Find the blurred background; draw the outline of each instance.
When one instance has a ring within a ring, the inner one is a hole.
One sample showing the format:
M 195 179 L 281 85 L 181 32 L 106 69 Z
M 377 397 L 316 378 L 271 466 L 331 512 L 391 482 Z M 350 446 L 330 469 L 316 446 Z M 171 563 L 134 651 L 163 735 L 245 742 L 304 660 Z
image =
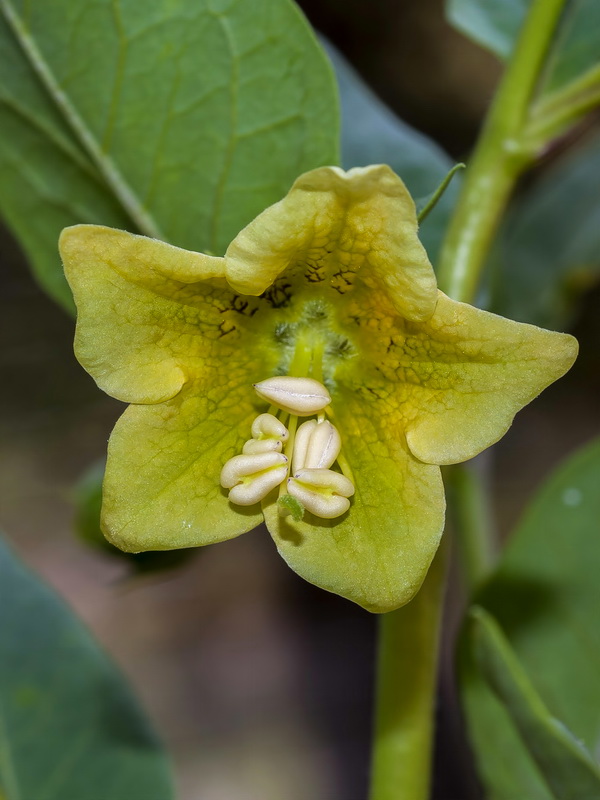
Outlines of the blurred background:
M 175 760 L 180 800 L 362 800 L 366 795 L 376 619 L 354 605 L 304 583 L 283 564 L 264 529 L 204 550 L 170 571 L 134 577 L 124 560 L 89 547 L 74 535 L 74 487 L 85 471 L 104 454 L 111 428 L 124 407 L 100 392 L 72 356 L 73 321 L 35 285 L 18 246 L 5 229 L 0 232 L 0 323 L 2 327 L 0 415 L 0 523 L 23 558 L 65 597 L 127 674 Z M 471 148 L 500 73 L 498 61 L 447 26 L 441 0 L 305 0 L 300 3 L 313 25 L 336 45 L 379 96 L 404 120 L 434 138 L 455 159 L 464 158 Z M 486 460 L 500 538 L 507 535 L 536 486 L 564 456 L 598 432 L 600 385 L 600 291 L 591 289 L 574 317 L 572 331 L 583 345 L 580 358 L 571 372 L 519 415 L 511 430 Z M 455 579 L 449 591 L 444 671 L 440 682 L 435 800 L 476 800 L 480 793 L 470 769 L 453 685 L 450 646 L 460 618 L 462 598 Z

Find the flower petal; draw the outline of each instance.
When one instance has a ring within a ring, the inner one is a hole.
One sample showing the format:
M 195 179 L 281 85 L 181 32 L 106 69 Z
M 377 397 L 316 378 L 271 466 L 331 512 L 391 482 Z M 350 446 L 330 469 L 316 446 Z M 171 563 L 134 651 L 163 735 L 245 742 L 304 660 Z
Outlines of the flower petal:
M 254 528 L 263 520 L 259 504 L 246 508 L 231 505 L 219 482 L 221 468 L 228 459 L 240 452 L 245 431 L 249 431 L 257 410 L 245 376 L 239 382 L 227 381 L 224 371 L 210 375 L 211 382 L 187 384 L 174 398 L 162 404 L 129 406 L 118 422 L 111 436 L 103 493 L 103 528 L 109 540 L 125 551 L 162 550 L 203 545 L 231 538 Z
M 322 285 L 323 294 L 330 293 L 334 299 L 352 290 L 355 281 L 384 289 L 397 312 L 408 319 L 426 319 L 435 311 L 436 287 L 434 273 L 417 235 L 417 223 L 414 203 L 402 181 L 386 166 L 378 165 L 345 172 L 336 167 L 325 167 L 303 174 L 295 183 L 286 197 L 263 212 L 234 238 L 225 255 L 227 279 L 234 289 L 244 294 L 260 295 L 284 273 L 287 282 Z
M 276 503 L 270 502 L 264 506 L 265 520 L 283 558 L 303 578 L 325 589 L 343 596 L 374 612 L 388 612 L 408 602 L 418 591 L 437 548 L 443 528 L 445 503 L 439 467 L 421 463 L 409 452 L 404 440 L 401 417 L 373 398 L 362 402 L 354 392 L 342 392 L 338 397 L 336 423 L 342 433 L 344 452 L 352 467 L 356 491 L 347 514 L 337 519 L 319 519 L 307 513 L 301 522 L 279 515 Z
M 460 462 L 472 457 L 500 439 L 510 426 L 516 413 L 571 367 L 577 355 L 577 341 L 570 335 L 548 331 L 531 325 L 515 322 L 450 299 L 440 292 L 435 314 L 431 319 L 418 325 L 408 325 L 402 346 L 407 353 L 417 356 L 406 364 L 411 371 L 405 399 L 407 422 L 406 433 L 408 444 L 413 454 L 424 462 L 443 465 Z
M 219 348 L 219 339 L 231 329 L 224 326 L 223 309 L 229 308 L 232 293 L 222 278 L 223 289 L 216 285 L 224 270 L 224 260 L 186 251 L 159 241 L 100 226 L 80 225 L 65 229 L 61 237 L 60 248 L 66 272 L 78 309 L 78 319 L 75 348 L 78 359 L 107 393 L 125 401 L 143 403 L 160 402 L 175 395 L 207 356 Z

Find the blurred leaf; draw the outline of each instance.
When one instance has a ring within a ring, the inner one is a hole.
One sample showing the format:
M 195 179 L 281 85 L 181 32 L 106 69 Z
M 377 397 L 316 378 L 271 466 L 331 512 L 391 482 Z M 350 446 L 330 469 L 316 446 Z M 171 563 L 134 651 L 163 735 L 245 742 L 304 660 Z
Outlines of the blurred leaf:
M 166 239 L 185 248 L 222 253 L 233 236 L 260 211 L 283 196 L 298 174 L 314 167 L 337 162 L 338 104 L 331 68 L 304 18 L 290 0 L 258 0 L 252 3 L 236 3 L 231 0 L 181 0 L 141 3 L 134 0 L 31 3 L 21 0 L 0 0 L 0 209 L 24 247 L 43 286 L 64 305 L 71 305 L 55 245 L 62 226 L 80 222 L 107 224 Z
M 551 168 L 514 202 L 495 248 L 492 259 L 494 273 L 490 304 L 491 310 L 514 319 L 556 329 L 566 328 L 580 295 L 600 278 L 600 195 L 598 191 L 598 176 L 600 172 L 600 135 L 573 151 Z
M 501 630 L 493 618 L 477 605 L 470 611 L 469 642 L 479 670 L 506 710 L 520 735 L 522 744 L 539 768 L 554 800 L 589 800 L 600 795 L 600 771 L 590 755 L 574 737 L 566 727 L 552 716 L 544 705 Z
M 100 517 L 102 502 L 102 485 L 106 461 L 103 459 L 91 465 L 76 484 L 74 492 L 75 512 L 75 529 L 80 538 L 90 546 L 128 563 L 135 573 L 142 574 L 172 569 L 185 563 L 200 551 L 196 548 L 161 551 L 150 551 L 138 553 L 127 553 L 112 545 L 103 535 L 100 525 Z
M 596 440 L 561 466 L 537 496 L 509 542 L 498 569 L 476 599 L 477 603 L 496 618 L 549 713 L 567 727 L 590 753 L 598 754 L 600 745 L 600 683 L 598 679 L 600 659 L 600 629 L 598 625 L 598 610 L 600 604 L 600 493 L 597 488 L 600 471 L 600 440 Z M 499 700 L 494 696 L 467 650 L 463 647 L 461 677 L 462 689 L 472 742 L 490 800 L 549 800 L 553 797 Z
M 567 0 L 555 38 L 549 53 L 539 91 L 541 95 L 563 87 L 599 63 L 598 34 L 600 27 L 600 3 L 596 0 Z M 446 12 L 449 22 L 462 33 L 503 60 L 509 60 L 518 34 L 531 4 L 532 0 L 446 0 Z
M 0 728 L 2 735 L 0 754 L 0 795 L 8 800 L 151 800 L 170 800 L 174 796 L 166 757 L 130 692 L 124 679 L 100 649 L 82 624 L 62 601 L 15 557 L 4 543 L 0 541 L 0 584 L 2 591 L 0 606 Z
M 344 168 L 381 163 L 389 164 L 404 181 L 415 200 L 432 194 L 453 167 L 453 162 L 435 142 L 403 122 L 376 96 L 344 58 L 329 42 L 325 41 L 324 45 L 334 66 L 340 91 L 342 118 L 342 161 Z M 458 175 L 453 181 L 420 230 L 419 234 L 434 265 L 444 232 L 457 197 L 461 181 Z
M 446 0 L 446 14 L 449 21 L 453 26 L 467 37 L 504 60 L 508 59 L 512 51 L 515 40 L 526 15 L 531 0 L 502 0 L 498 3 L 494 0 Z
M 600 60 L 599 34 L 600 28 L 600 3 L 596 0 L 568 0 L 556 40 L 547 63 L 541 93 L 551 92 L 565 86 L 573 80 L 599 64 Z

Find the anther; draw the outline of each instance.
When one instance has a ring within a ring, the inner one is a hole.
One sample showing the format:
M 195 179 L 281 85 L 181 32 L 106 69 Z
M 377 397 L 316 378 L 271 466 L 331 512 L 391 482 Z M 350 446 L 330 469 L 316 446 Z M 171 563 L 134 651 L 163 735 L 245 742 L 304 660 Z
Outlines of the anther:
M 349 497 L 353 495 L 355 490 L 351 481 L 343 475 L 328 469 L 301 469 L 294 473 L 294 478 L 288 478 L 288 493 L 298 499 L 309 512 L 319 517 L 329 519 L 337 517 L 346 512 L 350 505 Z
M 252 505 L 265 497 L 269 492 L 283 481 L 287 475 L 287 456 L 277 452 L 264 452 L 257 454 L 247 454 L 235 456 L 227 461 L 222 469 L 220 479 L 221 485 L 225 488 L 230 489 L 229 498 L 231 502 L 240 505 Z
M 286 376 L 277 376 L 253 385 L 259 396 L 291 414 L 298 416 L 309 416 L 322 410 L 331 403 L 331 398 L 326 388 L 319 382 L 310 378 L 301 378 Z
M 327 420 L 310 420 L 302 424 L 297 431 L 294 444 L 293 461 L 293 473 L 303 468 L 314 469 L 328 469 L 336 460 L 341 448 L 341 440 L 338 430 Z
M 273 438 L 266 438 L 264 439 L 253 439 L 249 440 L 243 445 L 242 452 L 243 454 L 252 455 L 271 452 L 282 452 L 282 444 L 281 440 Z
M 288 430 L 282 422 L 273 415 L 268 413 L 262 413 L 252 422 L 251 432 L 254 439 L 274 438 L 283 442 L 287 441 L 289 434 Z

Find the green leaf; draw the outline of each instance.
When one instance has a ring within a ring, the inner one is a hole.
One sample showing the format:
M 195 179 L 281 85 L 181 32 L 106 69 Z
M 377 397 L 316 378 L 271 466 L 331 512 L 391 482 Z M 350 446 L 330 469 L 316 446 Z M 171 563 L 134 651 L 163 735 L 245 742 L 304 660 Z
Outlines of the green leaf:
M 521 738 L 521 742 L 537 765 L 550 790 L 552 797 L 558 800 L 589 800 L 600 795 L 600 771 L 590 755 L 563 724 L 553 717 L 545 706 L 495 620 L 480 607 L 475 606 L 470 613 L 470 642 L 478 666 L 489 686 L 503 704 Z
M 344 58 L 329 42 L 324 42 L 337 76 L 341 100 L 342 120 L 342 162 L 345 168 L 381 163 L 389 164 L 403 180 L 414 198 L 421 198 L 433 193 L 453 167 L 453 162 L 434 141 L 402 121 L 376 96 Z M 448 221 L 457 197 L 461 181 L 458 175 L 453 181 L 419 231 L 419 237 L 423 242 L 434 265 Z
M 75 531 L 86 544 L 115 558 L 128 563 L 134 574 L 141 574 L 166 570 L 180 566 L 193 557 L 197 557 L 198 549 L 184 549 L 164 551 L 150 551 L 138 553 L 126 553 L 109 542 L 102 532 L 100 522 L 102 499 L 102 486 L 105 468 L 105 459 L 101 459 L 90 466 L 83 474 L 76 485 L 73 494 L 75 509 Z
M 260 211 L 283 196 L 299 173 L 323 164 L 337 162 L 338 113 L 336 90 L 330 66 L 307 24 L 291 0 L 258 0 L 252 4 L 225 0 L 175 0 L 168 2 L 91 0 L 30 3 L 23 0 L 0 0 L 0 209 L 22 243 L 42 284 L 64 305 L 71 304 L 55 248 L 61 227 L 79 222 L 96 222 L 144 233 L 190 249 L 222 253 L 235 234 Z
M 567 0 L 545 67 L 539 89 L 540 94 L 550 93 L 565 86 L 598 64 L 598 31 L 600 27 L 600 4 L 595 0 Z M 519 32 L 531 4 L 531 0 L 447 0 L 446 12 L 449 22 L 466 36 L 504 60 L 508 60 L 512 52 Z
M 600 470 L 600 440 L 596 440 L 565 463 L 541 490 L 513 535 L 497 570 L 476 599 L 477 604 L 495 617 L 548 712 L 570 730 L 590 753 L 598 753 L 600 745 L 600 683 L 597 676 L 600 659 L 600 634 L 597 611 L 600 606 L 600 494 L 597 487 Z M 552 794 L 545 782 L 555 778 L 546 772 L 545 781 L 503 706 L 486 683 L 468 648 L 463 648 L 462 687 L 471 738 L 490 800 L 547 800 L 558 797 L 567 800 L 572 796 Z
M 496 55 L 503 60 L 507 60 L 512 51 L 516 37 L 524 20 L 531 0 L 503 0 L 499 2 L 492 0 L 446 0 L 446 13 L 448 20 L 455 28 L 478 44 Z
M 598 35 L 600 28 L 600 3 L 596 0 L 568 0 L 556 38 L 547 63 L 541 93 L 550 93 L 567 85 L 599 64 L 600 58 Z
M 597 177 L 600 172 L 600 137 L 596 136 L 584 146 L 573 151 L 551 168 L 514 202 L 492 255 L 493 272 L 490 306 L 491 310 L 511 318 L 555 329 L 565 329 L 582 293 L 600 278 L 600 197 L 597 190 Z
M 0 607 L 0 797 L 7 800 L 151 800 L 170 800 L 174 796 L 166 757 L 134 699 L 124 679 L 62 600 L 19 561 L 4 543 L 0 541 L 0 584 L 2 591 Z

